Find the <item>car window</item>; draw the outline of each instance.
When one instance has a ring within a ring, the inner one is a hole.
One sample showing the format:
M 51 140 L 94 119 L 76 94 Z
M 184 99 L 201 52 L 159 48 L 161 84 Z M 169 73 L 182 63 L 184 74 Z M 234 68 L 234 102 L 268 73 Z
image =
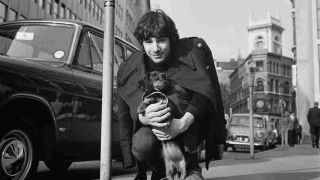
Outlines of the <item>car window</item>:
M 130 57 L 135 51 L 134 50 L 134 49 L 127 47 L 126 50 L 126 58 Z
M 34 25 L 36 24 L 28 25 L 8 25 L 0 26 L 0 54 L 9 56 L 14 57 L 26 58 L 34 60 L 55 61 L 60 61 L 67 62 L 70 49 L 72 43 L 74 30 L 73 26 L 63 25 Z
M 90 52 L 91 50 L 92 60 L 93 70 L 101 72 L 103 71 L 103 38 L 98 36 L 94 34 L 90 34 Z
M 89 44 L 88 35 L 86 34 L 83 38 L 81 43 L 80 44 L 80 48 L 79 53 L 78 60 L 77 64 L 84 67 L 89 68 L 91 69 L 92 67 L 91 61 L 91 57 L 89 49 Z
M 80 49 L 79 53 L 78 62 L 77 64 L 82 66 L 99 72 L 103 72 L 103 37 L 97 35 L 93 33 L 87 32 L 85 36 L 83 38 L 81 43 L 80 44 Z M 116 76 L 120 65 L 124 60 L 124 53 L 123 48 L 120 44 L 116 43 L 115 42 L 114 49 L 114 76 Z
M 230 126 L 248 126 L 249 128 L 250 124 L 249 116 L 233 116 L 230 121 Z M 258 117 L 254 117 L 254 126 L 258 128 L 263 128 L 264 126 L 264 122 L 262 118 Z

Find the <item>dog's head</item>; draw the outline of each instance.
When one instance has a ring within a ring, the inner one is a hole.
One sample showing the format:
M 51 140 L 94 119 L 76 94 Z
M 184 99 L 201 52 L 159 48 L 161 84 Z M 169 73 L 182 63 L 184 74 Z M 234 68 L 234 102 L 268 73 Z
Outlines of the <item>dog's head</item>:
M 147 73 L 143 80 L 139 81 L 139 88 L 145 91 L 145 92 L 160 91 L 160 92 L 166 90 L 169 84 L 168 83 L 167 77 L 165 73 L 157 71 L 153 71 L 148 73 Z

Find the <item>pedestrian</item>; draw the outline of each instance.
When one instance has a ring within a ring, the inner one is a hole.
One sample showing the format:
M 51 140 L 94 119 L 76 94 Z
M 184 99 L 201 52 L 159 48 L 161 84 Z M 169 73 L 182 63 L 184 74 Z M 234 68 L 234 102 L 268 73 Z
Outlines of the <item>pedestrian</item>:
M 289 120 L 288 133 L 288 140 L 289 146 L 294 147 L 294 145 L 296 142 L 296 129 L 298 125 L 298 119 L 295 114 L 294 112 L 291 112 L 289 116 Z
M 118 113 L 120 129 L 120 136 L 125 168 L 132 167 L 137 164 L 138 172 L 135 179 L 146 179 L 146 170 L 152 170 L 151 180 L 161 179 L 165 178 L 165 167 L 161 152 L 161 141 L 165 141 L 176 139 L 181 142 L 187 164 L 187 175 L 186 179 L 203 179 L 201 167 L 199 166 L 198 151 L 198 147 L 202 145 L 205 139 L 206 161 L 206 169 L 211 159 L 212 160 L 222 159 L 222 150 L 221 145 L 225 143 L 226 134 L 224 112 L 219 84 L 212 56 L 211 51 L 203 39 L 194 37 L 180 39 L 175 24 L 170 17 L 165 14 L 162 10 L 148 11 L 138 22 L 134 34 L 137 39 L 142 45 L 142 49 L 130 57 L 120 66 L 117 79 L 118 89 Z M 137 109 L 142 100 L 144 92 L 138 88 L 138 82 L 142 80 L 148 72 L 159 71 L 165 73 L 168 79 L 187 91 L 190 97 L 184 100 L 187 105 L 181 118 L 177 118 L 171 117 L 171 108 L 160 102 L 147 106 L 143 114 L 138 114 Z M 167 121 L 168 117 L 172 120 Z
M 319 143 L 320 125 L 320 109 L 318 107 L 319 103 L 318 102 L 314 102 L 314 107 L 310 108 L 308 112 L 307 117 L 310 127 L 310 131 L 312 143 L 312 147 L 315 148 L 319 148 Z
M 301 144 L 302 134 L 302 127 L 300 123 L 298 121 L 298 124 L 296 130 L 296 138 L 297 144 Z

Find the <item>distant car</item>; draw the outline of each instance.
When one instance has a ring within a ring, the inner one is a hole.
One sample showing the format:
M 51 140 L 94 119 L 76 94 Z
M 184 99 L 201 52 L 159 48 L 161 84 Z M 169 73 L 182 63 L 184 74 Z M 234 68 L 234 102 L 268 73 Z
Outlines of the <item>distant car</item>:
M 28 20 L 9 22 L 0 24 L 0 179 L 9 180 L 14 180 L 30 178 L 36 171 L 39 160 L 44 160 L 46 164 L 51 170 L 58 171 L 66 170 L 74 161 L 93 160 L 100 159 L 102 84 L 103 30 L 83 22 L 78 21 L 53 19 L 55 20 Z M 115 52 L 114 75 L 116 75 L 118 67 L 127 57 L 136 52 L 137 48 L 116 36 L 115 41 Z M 113 130 L 112 151 L 113 158 L 121 158 L 118 124 L 116 115 L 114 115 L 112 130 Z M 114 102 L 113 107 L 114 112 L 118 109 Z
M 227 125 L 228 134 L 226 142 L 225 149 L 229 148 L 230 146 L 234 152 L 238 149 L 250 149 L 250 127 L 249 114 L 233 114 L 230 119 L 228 126 Z M 275 144 L 276 139 L 275 139 L 272 131 L 268 121 L 267 120 L 264 116 L 254 114 L 256 115 L 253 116 L 254 122 L 254 145 L 255 149 L 265 150 Z

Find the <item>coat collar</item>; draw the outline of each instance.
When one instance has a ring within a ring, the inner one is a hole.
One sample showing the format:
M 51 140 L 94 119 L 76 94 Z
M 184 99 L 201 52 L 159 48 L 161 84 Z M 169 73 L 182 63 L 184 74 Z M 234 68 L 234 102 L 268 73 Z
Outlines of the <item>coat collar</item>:
M 138 71 L 140 72 L 139 75 L 140 77 L 137 78 L 142 79 L 145 74 L 146 70 L 145 68 L 144 57 L 145 55 L 142 49 L 136 53 L 132 55 L 129 59 L 127 59 L 122 70 L 120 71 L 123 71 L 119 74 L 119 84 L 120 86 L 125 84 L 127 79 Z M 177 52 L 177 60 L 182 63 L 189 67 L 191 69 L 196 70 L 196 66 L 195 65 L 193 56 L 191 51 L 192 47 L 186 46 L 181 45 L 177 46 L 179 47 L 176 52 Z

